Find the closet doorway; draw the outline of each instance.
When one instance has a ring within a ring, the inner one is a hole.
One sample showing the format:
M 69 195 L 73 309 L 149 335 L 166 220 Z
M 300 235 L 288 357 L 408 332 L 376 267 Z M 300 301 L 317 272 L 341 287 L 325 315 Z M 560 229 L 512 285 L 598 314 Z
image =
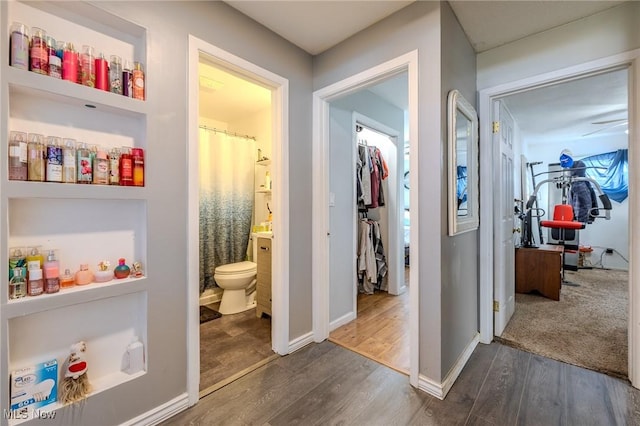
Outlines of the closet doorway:
M 409 170 L 405 146 L 407 73 L 403 73 L 330 103 L 330 206 L 329 219 L 331 228 L 329 263 L 331 332 L 329 339 L 334 342 L 403 373 L 409 374 L 409 296 L 408 287 L 409 267 L 405 263 L 405 253 L 408 249 L 408 239 L 409 223 L 405 219 L 409 212 L 407 199 L 405 204 L 405 176 Z

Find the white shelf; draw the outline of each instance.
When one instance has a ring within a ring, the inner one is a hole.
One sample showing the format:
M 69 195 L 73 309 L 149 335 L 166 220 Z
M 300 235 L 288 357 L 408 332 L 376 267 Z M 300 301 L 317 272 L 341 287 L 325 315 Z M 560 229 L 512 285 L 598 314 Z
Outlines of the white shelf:
M 135 115 L 142 116 L 147 113 L 147 102 L 112 93 L 71 82 L 12 67 L 5 63 L 2 68 L 2 72 L 8 82 L 10 97 L 17 96 L 25 96 L 51 100 L 57 103 L 88 108 L 111 113 L 128 116 Z
M 273 191 L 269 189 L 259 189 L 261 190 L 257 190 L 256 193 L 262 193 L 269 194 Z
M 106 185 L 82 184 L 69 184 L 49 182 L 17 181 L 7 181 L 5 196 L 10 199 L 17 198 L 51 198 L 53 194 L 58 199 L 103 199 L 142 200 L 146 199 L 147 192 L 145 187 Z
M 119 385 L 138 378 L 146 374 L 145 370 L 130 375 L 124 372 L 118 372 L 105 376 L 94 379 L 90 377 L 90 381 L 93 391 L 86 397 L 88 398 L 99 393 L 107 390 Z M 61 402 L 56 402 L 38 409 L 38 413 L 50 413 L 65 406 Z M 13 426 L 36 418 L 35 413 L 30 412 L 26 419 L 20 419 L 10 420 L 8 424 Z M 44 418 L 47 416 L 41 416 Z
M 19 299 L 9 300 L 2 311 L 3 319 L 10 319 L 45 311 L 97 300 L 134 293 L 146 290 L 147 286 L 147 281 L 145 276 L 138 278 L 116 279 L 105 283 L 93 283 L 82 286 L 76 286 L 66 289 L 61 289 L 59 292 L 51 294 L 44 294 L 37 296 L 29 296 Z
M 256 165 L 265 166 L 269 166 L 271 164 L 271 160 L 269 159 L 265 159 L 267 160 L 261 160 L 256 162 Z

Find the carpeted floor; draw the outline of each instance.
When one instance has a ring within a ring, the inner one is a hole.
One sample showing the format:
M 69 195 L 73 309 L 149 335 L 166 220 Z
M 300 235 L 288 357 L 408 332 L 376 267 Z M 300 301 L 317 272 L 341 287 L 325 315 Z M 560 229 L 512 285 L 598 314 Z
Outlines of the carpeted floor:
M 516 294 L 516 307 L 514 315 L 498 340 L 510 346 L 557 360 L 622 378 L 628 378 L 628 271 L 594 269 L 582 269 L 576 272 L 566 271 L 566 280 L 581 285 L 577 286 L 562 285 L 560 301 L 554 301 L 536 294 Z

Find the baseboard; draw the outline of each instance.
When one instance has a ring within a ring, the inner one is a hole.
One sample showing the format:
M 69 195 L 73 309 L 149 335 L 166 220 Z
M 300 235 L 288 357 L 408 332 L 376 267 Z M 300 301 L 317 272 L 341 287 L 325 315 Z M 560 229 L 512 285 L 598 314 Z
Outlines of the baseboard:
M 347 314 L 329 323 L 329 330 L 330 332 L 356 319 L 356 315 L 355 312 L 351 312 Z
M 314 343 L 313 337 L 313 333 L 310 332 L 297 338 L 289 342 L 289 346 L 288 353 L 290 354 L 296 351 L 309 344 Z
M 477 333 L 467 346 L 442 382 L 436 382 L 422 375 L 419 376 L 418 388 L 431 395 L 441 400 L 445 398 L 468 361 L 479 342 L 480 336 Z
M 125 422 L 121 425 L 130 426 L 139 426 L 156 425 L 185 410 L 188 408 L 188 393 L 183 393 L 177 397 L 151 410 Z
M 206 292 L 202 294 L 199 298 L 199 304 L 200 306 L 205 305 L 216 303 L 221 301 L 222 295 L 222 291 L 215 291 L 211 292 Z

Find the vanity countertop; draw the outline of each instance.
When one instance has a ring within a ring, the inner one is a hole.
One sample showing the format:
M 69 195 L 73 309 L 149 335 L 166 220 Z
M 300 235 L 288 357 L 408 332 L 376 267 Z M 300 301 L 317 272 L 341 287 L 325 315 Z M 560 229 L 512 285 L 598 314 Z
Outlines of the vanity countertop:
M 261 232 L 256 232 L 252 233 L 252 235 L 253 237 L 266 238 L 272 239 L 273 237 L 273 232 L 269 231 L 265 231 Z

